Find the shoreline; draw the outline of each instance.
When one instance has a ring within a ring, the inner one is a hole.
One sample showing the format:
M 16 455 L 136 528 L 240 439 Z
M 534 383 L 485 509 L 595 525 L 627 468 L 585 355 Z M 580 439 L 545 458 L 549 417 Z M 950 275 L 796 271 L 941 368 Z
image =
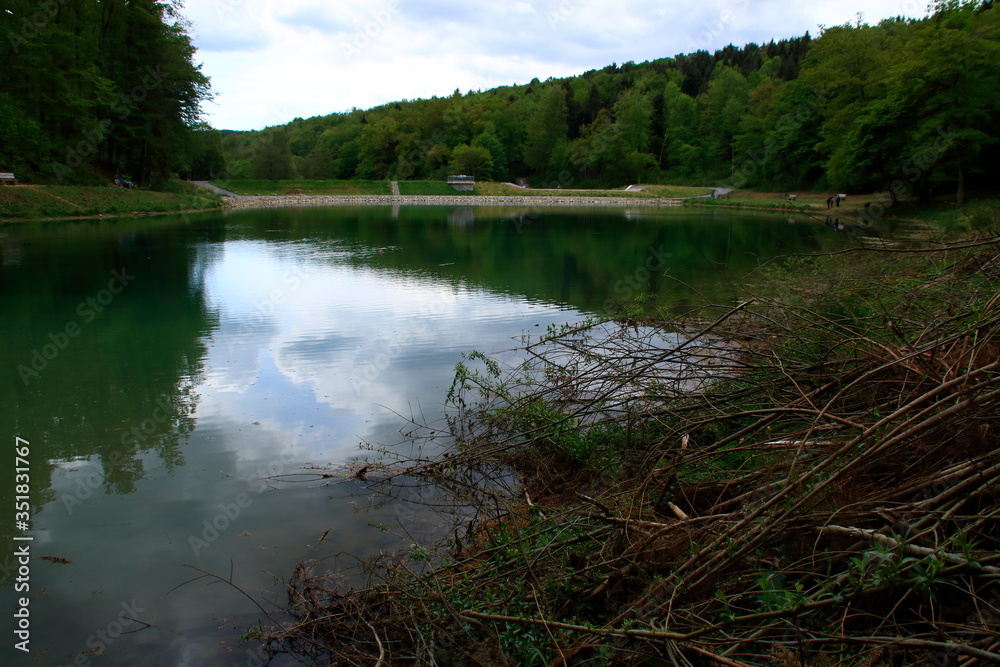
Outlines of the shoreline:
M 637 208 L 666 207 L 673 208 L 690 207 L 708 211 L 758 211 L 778 215 L 793 215 L 816 219 L 829 216 L 833 213 L 820 209 L 804 209 L 792 206 L 771 206 L 729 202 L 707 201 L 703 198 L 687 199 L 683 198 L 594 196 L 578 194 L 553 195 L 455 195 L 248 195 L 222 196 L 218 205 L 205 208 L 138 211 L 35 217 L 0 218 L 0 224 L 17 224 L 34 222 L 107 219 L 112 218 L 157 216 L 176 214 L 187 215 L 201 213 L 262 208 L 292 208 L 334 206 L 441 206 L 492 207 Z M 837 210 L 836 215 L 847 220 L 861 219 L 860 209 Z M 889 216 L 896 221 L 923 223 L 928 221 L 918 218 Z
M 876 218 L 868 217 L 871 221 L 867 220 L 864 208 L 848 207 L 830 210 L 818 208 L 806 209 L 791 207 L 780 207 L 739 203 L 717 203 L 707 204 L 696 201 L 685 201 L 682 205 L 708 210 L 755 211 L 767 212 L 776 215 L 797 215 L 806 217 L 822 224 L 822 218 L 839 218 L 868 227 L 873 223 L 886 222 L 915 224 L 933 226 L 935 222 L 921 217 L 892 215 L 885 214 Z
M 222 209 L 270 208 L 316 206 L 367 205 L 452 206 L 585 206 L 589 207 L 602 206 L 624 207 L 645 206 L 662 206 L 679 207 L 683 205 L 681 201 L 674 199 L 613 197 L 561 196 L 546 196 L 422 195 L 280 195 L 270 196 L 253 196 L 223 197 Z
M 127 217 L 131 218 L 154 217 L 169 215 L 185 215 L 223 211 L 222 205 L 213 207 L 148 211 L 138 211 L 114 213 L 102 213 L 79 215 L 11 218 L 0 218 L 0 224 L 22 224 L 40 222 L 79 221 L 102 220 Z

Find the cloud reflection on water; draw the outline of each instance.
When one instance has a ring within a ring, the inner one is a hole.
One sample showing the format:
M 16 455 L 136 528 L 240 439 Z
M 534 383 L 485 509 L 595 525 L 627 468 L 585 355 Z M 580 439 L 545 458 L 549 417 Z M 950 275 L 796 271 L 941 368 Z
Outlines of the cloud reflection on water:
M 329 457 L 336 451 L 343 457 L 355 452 L 359 440 L 370 438 L 366 424 L 383 420 L 393 412 L 408 414 L 418 405 L 436 419 L 460 355 L 473 349 L 500 350 L 514 346 L 512 335 L 576 317 L 560 306 L 536 303 L 419 273 L 375 268 L 352 261 L 355 256 L 336 248 L 324 256 L 303 245 L 238 241 L 229 243 L 204 271 L 207 301 L 218 307 L 219 323 L 209 342 L 204 386 L 200 388 L 199 419 L 269 424 L 307 442 L 309 451 Z M 268 453 L 244 451 L 244 456 L 258 458 Z

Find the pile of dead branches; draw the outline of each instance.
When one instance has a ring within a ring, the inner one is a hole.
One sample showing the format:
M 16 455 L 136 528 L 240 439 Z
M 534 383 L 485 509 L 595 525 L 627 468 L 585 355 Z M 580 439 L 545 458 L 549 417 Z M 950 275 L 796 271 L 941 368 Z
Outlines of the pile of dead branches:
M 459 370 L 452 393 L 454 447 L 441 459 L 414 464 L 408 472 L 451 487 L 476 507 L 450 542 L 431 546 L 434 567 L 414 567 L 413 553 L 368 563 L 369 586 L 339 590 L 323 573 L 301 568 L 289 591 L 297 625 L 273 637 L 273 647 L 337 664 L 511 664 L 836 665 L 998 664 L 1000 658 L 1000 257 L 996 238 L 926 251 L 865 253 L 791 261 L 777 278 L 786 289 L 748 285 L 745 300 L 708 323 L 671 322 L 669 329 L 626 324 L 562 330 L 526 347 L 528 362 L 509 369 L 474 354 Z

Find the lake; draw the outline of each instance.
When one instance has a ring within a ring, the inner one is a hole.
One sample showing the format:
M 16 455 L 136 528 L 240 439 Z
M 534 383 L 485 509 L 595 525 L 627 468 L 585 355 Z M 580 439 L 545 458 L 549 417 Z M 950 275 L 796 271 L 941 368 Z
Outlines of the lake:
M 254 645 L 240 645 L 240 635 L 263 615 L 237 588 L 197 577 L 206 571 L 226 578 L 270 610 L 286 598 L 275 578 L 289 578 L 297 561 L 338 552 L 368 554 L 400 547 L 400 539 L 369 524 L 406 524 L 415 535 L 432 533 L 435 520 L 417 504 L 402 501 L 370 508 L 364 481 L 328 475 L 364 452 L 359 444 L 407 449 L 404 416 L 426 423 L 438 421 L 455 366 L 466 352 L 511 350 L 525 336 L 647 299 L 682 314 L 705 302 L 736 303 L 731 283 L 771 256 L 844 247 L 845 235 L 806 219 L 689 209 L 499 209 L 407 206 L 244 210 L 237 212 L 0 226 L 0 305 L 3 313 L 0 435 L 9 445 L 0 476 L 0 505 L 10 508 L 22 491 L 30 490 L 30 531 L 20 530 L 12 516 L 0 523 L 0 604 L 13 611 L 27 595 L 31 657 L 14 649 L 19 620 L 6 614 L 1 664 L 65 665 L 260 665 Z M 30 468 L 29 489 L 18 488 L 17 437 Z M 28 548 L 24 571 L 15 553 Z

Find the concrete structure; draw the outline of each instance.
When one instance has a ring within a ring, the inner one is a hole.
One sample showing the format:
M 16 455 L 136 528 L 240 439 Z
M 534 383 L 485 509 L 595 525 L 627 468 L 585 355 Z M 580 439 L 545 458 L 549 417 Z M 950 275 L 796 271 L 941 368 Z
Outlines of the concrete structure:
M 447 182 L 457 191 L 473 191 L 475 186 L 475 181 L 473 176 L 465 175 L 453 175 L 448 177 Z

